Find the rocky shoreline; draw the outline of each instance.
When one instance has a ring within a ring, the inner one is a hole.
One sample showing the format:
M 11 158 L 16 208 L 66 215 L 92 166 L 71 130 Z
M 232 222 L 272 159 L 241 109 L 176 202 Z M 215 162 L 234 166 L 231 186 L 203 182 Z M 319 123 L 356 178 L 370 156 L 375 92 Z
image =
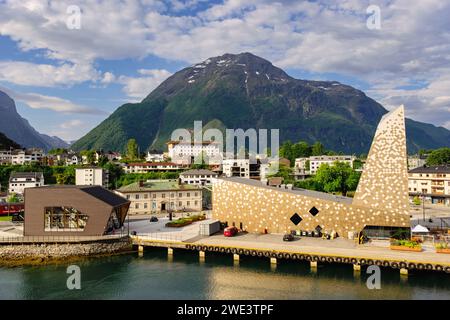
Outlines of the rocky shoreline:
M 82 258 L 97 256 L 107 256 L 132 251 L 132 245 L 129 238 L 124 238 L 115 240 L 89 242 L 83 243 L 53 243 L 0 245 L 0 266 L 10 266 L 31 265 L 56 262 L 65 262 L 75 260 Z

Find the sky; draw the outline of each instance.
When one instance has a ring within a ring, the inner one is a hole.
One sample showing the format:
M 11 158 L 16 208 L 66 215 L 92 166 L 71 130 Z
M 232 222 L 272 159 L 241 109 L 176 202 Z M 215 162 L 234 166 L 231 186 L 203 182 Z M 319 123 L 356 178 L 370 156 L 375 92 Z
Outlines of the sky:
M 79 138 L 97 125 L 123 103 L 140 101 L 170 75 L 185 67 L 225 53 L 251 52 L 268 60 L 294 77 L 301 79 L 338 81 L 360 89 L 388 109 L 405 104 L 407 117 L 450 129 L 450 18 L 450 1 L 432 0 L 411 1 L 407 0 L 335 0 L 300 1 L 232 0 L 217 1 L 195 0 L 69 0 L 0 0 L 0 88 L 15 99 L 19 113 L 39 131 L 71 141 Z

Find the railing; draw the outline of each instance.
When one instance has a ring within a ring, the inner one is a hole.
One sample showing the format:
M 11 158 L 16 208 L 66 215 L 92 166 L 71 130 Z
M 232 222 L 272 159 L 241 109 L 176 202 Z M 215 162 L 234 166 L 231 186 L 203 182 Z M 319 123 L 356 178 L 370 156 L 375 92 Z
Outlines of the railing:
M 128 235 L 122 235 L 108 235 L 86 236 L 28 236 L 6 237 L 0 237 L 0 244 L 7 244 L 30 243 L 56 243 L 79 242 L 104 241 L 110 240 L 114 240 L 128 237 Z
M 178 241 L 182 242 L 183 240 L 183 235 L 179 234 L 167 233 L 140 233 L 132 237 L 134 238 L 140 240 L 138 239 L 147 240 L 159 240 L 174 241 Z

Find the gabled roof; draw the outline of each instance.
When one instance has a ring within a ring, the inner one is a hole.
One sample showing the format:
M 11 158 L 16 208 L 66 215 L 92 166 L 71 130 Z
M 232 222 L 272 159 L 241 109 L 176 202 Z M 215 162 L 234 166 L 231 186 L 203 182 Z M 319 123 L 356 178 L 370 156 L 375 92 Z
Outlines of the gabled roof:
M 44 179 L 43 173 L 41 172 L 13 172 L 10 174 L 10 178 L 9 181 L 13 181 L 11 180 L 17 178 L 22 179 Z

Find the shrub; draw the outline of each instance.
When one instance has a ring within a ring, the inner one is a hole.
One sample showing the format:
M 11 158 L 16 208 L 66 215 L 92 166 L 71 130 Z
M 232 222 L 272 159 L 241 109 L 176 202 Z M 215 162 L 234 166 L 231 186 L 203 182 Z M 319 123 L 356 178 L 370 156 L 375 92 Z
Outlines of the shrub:
M 438 249 L 447 249 L 449 248 L 448 243 L 444 242 L 443 243 L 439 243 L 435 245 L 435 248 Z
M 419 248 L 422 246 L 417 241 L 407 240 L 392 240 L 391 243 L 391 245 L 396 246 L 403 246 L 409 248 Z

